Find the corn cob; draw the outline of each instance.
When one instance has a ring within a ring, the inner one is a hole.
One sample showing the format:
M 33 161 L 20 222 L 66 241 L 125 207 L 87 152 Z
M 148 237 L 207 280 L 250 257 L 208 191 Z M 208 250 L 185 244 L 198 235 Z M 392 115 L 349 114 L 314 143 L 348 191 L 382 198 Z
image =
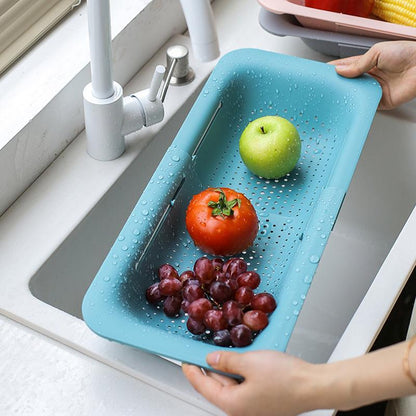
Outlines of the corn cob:
M 375 0 L 373 9 L 372 14 L 384 20 L 393 23 L 416 27 L 416 0 Z

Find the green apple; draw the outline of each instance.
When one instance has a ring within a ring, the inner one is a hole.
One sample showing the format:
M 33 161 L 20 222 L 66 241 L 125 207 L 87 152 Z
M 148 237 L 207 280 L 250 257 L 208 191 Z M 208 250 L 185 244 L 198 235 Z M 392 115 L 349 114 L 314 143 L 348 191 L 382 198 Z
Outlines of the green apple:
M 296 128 L 291 122 L 284 118 L 277 116 L 265 116 L 254 120 L 247 125 L 240 138 L 239 149 L 242 160 L 251 172 L 266 179 L 277 179 L 289 173 L 295 166 L 300 156 L 301 150 L 301 142 L 299 134 Z

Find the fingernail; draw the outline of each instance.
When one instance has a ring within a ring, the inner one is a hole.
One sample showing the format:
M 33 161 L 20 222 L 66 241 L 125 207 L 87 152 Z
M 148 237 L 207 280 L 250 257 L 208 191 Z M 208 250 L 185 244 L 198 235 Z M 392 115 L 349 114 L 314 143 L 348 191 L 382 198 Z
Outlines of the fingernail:
M 208 364 L 214 367 L 215 366 L 219 363 L 220 357 L 220 352 L 218 351 L 216 351 L 207 355 L 206 360 Z

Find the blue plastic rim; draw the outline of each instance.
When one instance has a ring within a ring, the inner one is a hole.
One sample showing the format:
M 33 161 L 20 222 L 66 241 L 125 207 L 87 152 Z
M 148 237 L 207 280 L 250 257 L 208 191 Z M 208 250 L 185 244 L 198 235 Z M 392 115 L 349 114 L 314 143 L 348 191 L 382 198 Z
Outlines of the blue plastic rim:
M 260 231 L 252 247 L 241 254 L 251 269 L 261 274 L 262 282 L 256 292 L 267 291 L 275 296 L 278 306 L 271 316 L 269 326 L 259 334 L 251 345 L 237 350 L 276 349 L 284 352 L 352 177 L 381 96 L 381 88 L 372 78 L 365 76 L 354 80 L 339 77 L 332 66 L 314 61 L 253 49 L 240 49 L 225 55 L 216 66 L 172 144 L 166 153 L 113 245 L 84 298 L 82 309 L 85 322 L 96 333 L 107 338 L 177 360 L 206 366 L 205 355 L 218 348 L 206 338 L 194 336 L 186 329 L 186 316 L 168 318 L 160 308 L 148 304 L 145 298 L 145 288 L 158 279 L 156 271 L 160 264 L 171 263 L 181 272 L 192 268 L 195 260 L 205 254 L 194 246 L 185 228 L 185 210 L 192 196 L 208 187 L 229 187 L 245 194 L 256 208 L 260 223 Z M 261 116 L 277 114 L 293 122 L 302 137 L 302 154 L 293 172 L 278 180 L 266 180 L 252 175 L 242 162 L 238 150 L 239 138 L 247 123 Z

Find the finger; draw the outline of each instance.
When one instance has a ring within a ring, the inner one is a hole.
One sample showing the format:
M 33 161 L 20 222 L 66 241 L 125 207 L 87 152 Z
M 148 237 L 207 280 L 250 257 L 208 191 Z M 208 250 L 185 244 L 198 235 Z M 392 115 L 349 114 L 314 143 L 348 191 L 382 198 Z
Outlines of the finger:
M 216 379 L 210 376 L 203 373 L 200 368 L 193 365 L 183 364 L 182 369 L 184 374 L 195 390 L 205 397 L 209 401 L 218 407 L 222 407 L 222 405 L 226 399 L 227 394 L 224 389 L 224 385 Z
M 356 77 L 361 75 L 371 70 L 372 68 L 377 67 L 378 57 L 379 59 L 379 53 L 378 49 L 373 47 L 368 50 L 364 55 L 351 57 L 330 62 L 330 63 L 334 65 L 337 72 L 339 74 L 346 77 Z
M 206 359 L 208 364 L 212 366 L 215 369 L 226 373 L 244 376 L 246 365 L 245 363 L 247 354 L 240 354 L 235 352 L 219 351 L 215 351 L 215 352 L 208 354 Z
M 224 386 L 232 386 L 240 384 L 234 379 L 218 373 L 214 372 L 207 371 L 207 375 L 212 378 L 216 380 Z
M 354 61 L 360 58 L 360 56 L 352 56 L 350 57 L 333 60 L 326 63 L 336 66 L 338 65 L 342 66 L 347 65 L 349 65 Z

